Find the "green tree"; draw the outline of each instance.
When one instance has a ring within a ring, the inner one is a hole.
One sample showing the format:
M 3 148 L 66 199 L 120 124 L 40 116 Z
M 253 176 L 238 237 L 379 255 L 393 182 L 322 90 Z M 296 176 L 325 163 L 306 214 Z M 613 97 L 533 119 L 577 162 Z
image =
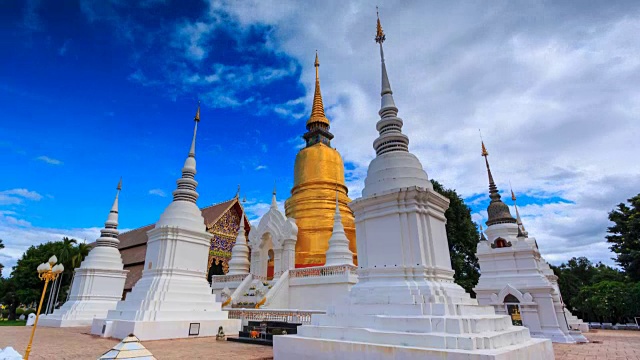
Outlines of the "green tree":
M 8 320 L 16 320 L 16 311 L 20 303 L 19 299 L 17 295 L 17 287 L 13 279 L 10 278 L 6 279 L 0 279 L 0 302 L 8 306 Z
M 616 281 L 602 281 L 595 284 L 581 288 L 577 296 L 575 301 L 578 311 L 588 314 L 591 319 L 595 318 L 603 322 L 624 323 L 626 319 L 633 316 L 633 309 L 638 305 L 633 303 L 634 292 L 629 290 L 629 284 Z
M 614 210 L 609 213 L 609 218 L 615 225 L 607 229 L 611 235 L 606 236 L 608 242 L 612 244 L 610 248 L 617 255 L 616 261 L 626 272 L 629 277 L 636 281 L 640 281 L 640 193 L 634 197 L 627 200 L 629 204 L 621 203 Z
M 62 241 L 54 242 L 49 242 L 34 246 L 29 247 L 13 268 L 11 278 L 18 287 L 16 293 L 21 304 L 28 304 L 39 301 L 42 290 L 44 284 L 39 278 L 36 270 L 38 265 L 47 261 L 52 255 L 56 255 L 65 268 L 65 273 L 72 273 L 72 269 L 71 263 L 74 253 L 74 246 L 68 249 L 69 244 L 75 244 L 77 241 L 70 239 L 63 239 Z M 61 282 L 62 289 L 67 289 L 71 280 L 70 276 L 61 277 Z M 49 286 L 48 292 L 53 287 Z M 69 253 L 68 257 L 65 252 Z
M 435 191 L 446 197 L 450 200 L 449 208 L 445 211 L 445 216 L 447 220 L 446 230 L 452 267 L 455 272 L 454 280 L 468 292 L 475 296 L 475 294 L 472 289 L 477 283 L 480 275 L 479 270 L 478 260 L 475 254 L 476 253 L 479 234 L 476 226 L 471 219 L 471 209 L 466 205 L 461 197 L 452 189 L 447 189 L 435 180 L 431 180 Z

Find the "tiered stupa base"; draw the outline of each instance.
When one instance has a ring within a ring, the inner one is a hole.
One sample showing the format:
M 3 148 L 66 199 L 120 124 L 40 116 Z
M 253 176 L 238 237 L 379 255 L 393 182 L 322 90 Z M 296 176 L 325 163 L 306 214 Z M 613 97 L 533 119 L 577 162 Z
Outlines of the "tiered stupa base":
M 456 284 L 431 282 L 431 288 L 440 288 L 434 292 L 407 288 L 417 283 L 408 281 L 404 288 L 393 286 L 365 289 L 354 287 L 351 294 L 351 304 L 330 308 L 326 315 L 313 315 L 311 325 L 300 326 L 296 336 L 279 336 L 274 338 L 274 359 L 475 359 L 479 360 L 504 359 L 548 360 L 554 358 L 551 341 L 531 338 L 527 328 L 512 325 L 509 316 L 496 315 L 491 306 L 480 306 L 464 292 L 460 293 Z
M 92 326 L 92 334 L 122 339 L 129 335 L 133 334 L 141 340 L 153 340 L 211 336 L 216 336 L 221 325 L 226 334 L 231 334 L 239 332 L 242 321 L 234 319 L 228 319 L 228 313 L 221 310 L 221 304 L 212 293 L 205 278 L 185 270 L 145 270 L 142 277 L 135 286 L 132 292 L 128 294 L 126 300 L 119 303 L 115 310 L 110 311 L 105 319 L 94 319 Z
M 115 309 L 122 296 L 123 289 L 128 270 L 123 270 L 122 262 L 118 248 L 99 246 L 91 250 L 91 251 L 80 267 L 75 270 L 75 274 L 70 292 L 69 300 L 51 314 L 40 317 L 38 325 L 48 327 L 66 327 L 91 326 L 93 319 L 105 317 L 109 310 Z

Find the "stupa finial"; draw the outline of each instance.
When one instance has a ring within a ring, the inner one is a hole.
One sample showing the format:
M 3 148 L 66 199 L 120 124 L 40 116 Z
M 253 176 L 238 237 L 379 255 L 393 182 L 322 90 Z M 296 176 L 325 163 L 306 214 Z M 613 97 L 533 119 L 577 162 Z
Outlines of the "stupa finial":
M 403 151 L 408 152 L 409 139 L 406 135 L 402 134 L 402 128 L 403 122 L 398 116 L 398 109 L 395 104 L 386 67 L 384 55 L 383 44 L 386 38 L 381 25 L 380 19 L 378 13 L 377 20 L 377 28 L 375 40 L 379 45 L 380 49 L 381 65 L 381 107 L 379 111 L 380 119 L 377 124 L 377 128 L 380 136 L 374 142 L 374 147 L 377 156 L 393 151 Z
M 511 198 L 513 202 L 516 213 L 516 222 L 518 226 L 519 230 L 519 235 L 521 232 L 521 234 L 524 238 L 528 237 L 528 233 L 526 232 L 519 213 L 516 200 L 517 200 L 514 192 L 512 188 L 510 182 Z
M 485 223 L 489 226 L 494 224 L 505 223 L 516 223 L 516 220 L 511 215 L 508 206 L 502 201 L 497 187 L 494 181 L 488 161 L 488 156 L 489 154 L 481 136 L 482 151 L 481 155 L 485 158 L 485 163 L 488 175 L 489 183 L 489 190 L 491 201 L 487 209 L 488 215 L 488 221 Z
M 101 231 L 101 235 L 96 242 L 96 246 L 105 246 L 118 247 L 119 241 L 117 238 L 119 233 L 117 229 L 118 223 L 118 214 L 119 198 L 119 194 L 122 188 L 122 176 L 118 183 L 115 198 L 113 204 L 109 213 L 104 227 Z
M 271 207 L 273 208 L 277 208 L 276 191 L 276 181 L 274 181 L 274 186 L 272 194 L 272 198 Z
M 319 72 L 319 66 L 320 66 L 317 49 L 314 63 L 315 71 L 315 88 L 313 101 L 312 106 L 312 111 L 310 117 L 307 122 L 307 127 L 309 130 L 312 123 L 321 123 L 328 126 L 329 125 L 329 121 L 325 114 L 324 109 L 323 101 L 320 87 Z
M 196 191 L 197 183 L 195 179 L 196 170 L 195 149 L 197 130 L 198 124 L 200 120 L 200 104 L 198 104 L 198 109 L 194 118 L 195 123 L 192 141 L 189 153 L 182 169 L 182 177 L 177 180 L 177 189 L 173 191 L 173 201 L 187 201 L 195 203 L 199 195 Z

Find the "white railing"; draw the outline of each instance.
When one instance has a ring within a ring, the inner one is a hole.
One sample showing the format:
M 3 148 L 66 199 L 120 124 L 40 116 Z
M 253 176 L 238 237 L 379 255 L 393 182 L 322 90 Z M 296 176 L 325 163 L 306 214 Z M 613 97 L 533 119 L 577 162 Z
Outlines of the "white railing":
M 285 270 L 272 287 L 264 296 L 265 300 L 263 303 L 266 308 L 275 301 L 282 300 L 278 298 L 278 294 L 282 293 L 282 289 L 286 288 L 288 292 L 289 284 L 289 280 L 290 270 Z M 288 293 L 285 293 L 285 306 L 288 306 Z
M 311 316 L 314 314 L 325 314 L 325 311 L 288 309 L 279 310 L 272 309 L 233 309 L 228 311 L 228 317 L 231 319 L 238 319 L 250 321 L 281 321 L 291 323 L 311 324 Z
M 212 282 L 215 283 L 237 282 L 239 282 L 243 281 L 246 278 L 247 274 L 236 274 L 234 275 L 216 275 L 212 276 Z
M 299 268 L 290 270 L 290 277 L 293 278 L 316 277 L 334 276 L 336 275 L 351 274 L 356 275 L 356 267 L 351 265 L 334 265 L 336 266 Z
M 232 303 L 237 302 L 241 295 L 247 292 L 247 289 L 253 281 L 252 274 L 246 274 L 248 275 L 244 275 L 244 279 L 231 295 L 232 301 Z M 233 304 L 229 304 L 230 307 Z
M 263 282 L 267 282 L 270 280 L 266 277 L 268 276 L 253 275 L 253 279 L 255 280 L 259 280 Z

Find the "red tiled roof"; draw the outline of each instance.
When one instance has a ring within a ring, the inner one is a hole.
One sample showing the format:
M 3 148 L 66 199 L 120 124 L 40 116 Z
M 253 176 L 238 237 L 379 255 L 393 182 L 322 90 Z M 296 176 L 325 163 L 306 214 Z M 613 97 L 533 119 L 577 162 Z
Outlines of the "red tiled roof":
M 119 235 L 120 244 L 119 249 L 125 266 L 125 270 L 130 270 L 125 283 L 125 290 L 131 289 L 135 283 L 139 280 L 142 275 L 146 253 L 146 244 L 148 240 L 147 232 L 156 226 L 153 224 L 135 229 Z M 236 198 L 227 201 L 209 206 L 201 209 L 204 218 L 207 225 L 214 223 L 228 210 L 234 206 L 237 207 L 237 211 L 240 212 L 240 204 Z M 249 228 L 251 224 L 245 219 L 245 227 Z
M 129 272 L 126 279 L 124 289 L 128 290 L 132 289 L 136 282 L 142 277 L 142 273 L 144 266 L 144 264 L 138 264 L 140 265 L 129 266 L 125 266 L 124 270 L 129 270 Z

